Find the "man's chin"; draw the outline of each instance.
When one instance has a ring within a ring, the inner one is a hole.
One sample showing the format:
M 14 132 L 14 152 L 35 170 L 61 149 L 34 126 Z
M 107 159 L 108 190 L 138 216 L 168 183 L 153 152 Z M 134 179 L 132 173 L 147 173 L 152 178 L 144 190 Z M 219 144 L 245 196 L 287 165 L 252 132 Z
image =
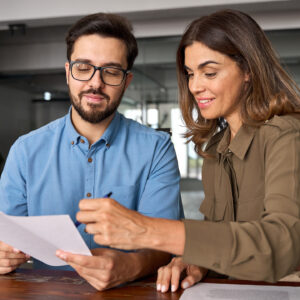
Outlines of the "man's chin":
M 106 110 L 100 111 L 102 110 L 95 111 L 76 111 L 78 112 L 80 117 L 85 121 L 90 123 L 95 124 L 99 123 L 105 120 L 111 116 L 113 113 L 114 115 L 115 109 L 114 111 Z

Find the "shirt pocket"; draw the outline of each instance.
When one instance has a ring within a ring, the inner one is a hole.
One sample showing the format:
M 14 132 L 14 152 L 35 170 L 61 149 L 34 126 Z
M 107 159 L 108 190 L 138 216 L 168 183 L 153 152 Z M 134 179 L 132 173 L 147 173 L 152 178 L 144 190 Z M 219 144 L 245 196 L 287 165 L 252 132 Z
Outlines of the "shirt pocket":
M 224 220 L 224 219 L 226 204 L 225 202 L 219 202 L 221 201 L 216 202 L 214 197 L 208 198 L 210 197 L 205 197 L 200 207 L 200 212 L 202 212 L 207 220 L 212 221 L 220 221 Z
M 136 187 L 132 185 L 130 186 L 106 186 L 104 192 L 105 195 L 111 192 L 113 194 L 109 197 L 119 202 L 122 205 L 130 209 L 136 209 L 137 202 L 136 199 L 137 196 Z

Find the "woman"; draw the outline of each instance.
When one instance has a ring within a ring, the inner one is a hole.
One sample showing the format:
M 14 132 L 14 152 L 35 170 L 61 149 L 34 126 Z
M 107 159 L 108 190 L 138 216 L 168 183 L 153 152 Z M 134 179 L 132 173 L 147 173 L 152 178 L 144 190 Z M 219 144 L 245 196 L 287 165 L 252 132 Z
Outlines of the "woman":
M 226 10 L 195 20 L 190 24 L 182 38 L 177 53 L 177 64 L 181 109 L 187 128 L 187 137 L 195 143 L 198 154 L 204 157 L 203 178 L 205 198 L 200 208 L 206 221 L 187 220 L 179 221 L 150 218 L 129 210 L 110 199 L 81 200 L 78 220 L 87 224 L 86 229 L 98 243 L 124 249 L 150 248 L 169 252 L 181 256 L 173 258 L 170 264 L 158 270 L 157 289 L 165 293 L 170 287 L 173 292 L 178 288 L 181 273 L 186 270 L 187 276 L 180 285 L 185 288 L 202 279 L 208 269 L 240 279 L 261 280 L 273 282 L 294 271 L 300 263 L 300 190 L 299 185 L 300 163 L 300 101 L 297 86 L 282 68 L 264 33 L 253 19 L 242 12 Z M 229 124 L 226 128 L 220 128 L 222 118 Z

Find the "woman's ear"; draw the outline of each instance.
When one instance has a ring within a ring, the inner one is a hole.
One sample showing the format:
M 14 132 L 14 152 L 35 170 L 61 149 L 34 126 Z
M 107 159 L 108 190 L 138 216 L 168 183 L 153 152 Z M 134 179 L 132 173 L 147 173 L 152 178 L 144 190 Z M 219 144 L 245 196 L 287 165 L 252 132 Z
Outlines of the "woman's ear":
M 250 82 L 250 80 L 251 78 L 249 73 L 248 72 L 244 74 L 244 81 L 246 82 Z

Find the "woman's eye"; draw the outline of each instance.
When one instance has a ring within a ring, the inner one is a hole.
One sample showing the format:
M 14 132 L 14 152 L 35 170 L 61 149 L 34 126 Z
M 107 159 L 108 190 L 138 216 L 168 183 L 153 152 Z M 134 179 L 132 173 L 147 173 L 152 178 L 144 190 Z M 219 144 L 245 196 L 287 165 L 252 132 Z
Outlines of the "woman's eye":
M 215 72 L 213 73 L 205 73 L 205 76 L 210 78 L 216 76 L 217 73 Z
M 186 75 L 187 79 L 189 79 L 195 74 L 189 73 L 187 73 Z

